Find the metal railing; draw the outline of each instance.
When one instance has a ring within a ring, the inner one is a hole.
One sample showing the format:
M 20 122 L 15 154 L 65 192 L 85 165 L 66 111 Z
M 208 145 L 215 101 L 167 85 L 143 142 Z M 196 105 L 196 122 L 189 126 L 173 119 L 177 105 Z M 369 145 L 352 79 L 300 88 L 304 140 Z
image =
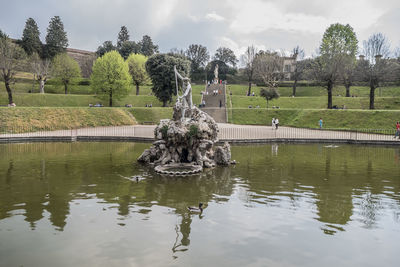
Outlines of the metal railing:
M 281 127 L 275 129 L 270 126 L 245 126 L 229 124 L 220 124 L 219 129 L 218 138 L 223 141 L 248 141 L 252 142 L 263 141 L 303 141 L 310 140 L 316 142 L 325 140 L 342 142 L 353 141 L 395 142 L 400 144 L 400 140 L 394 138 L 396 130 L 390 129 L 316 129 Z M 48 141 L 55 140 L 81 140 L 100 139 L 122 140 L 126 139 L 137 140 L 153 140 L 155 125 L 135 125 L 133 126 L 121 126 L 91 127 L 74 129 L 54 130 L 50 127 L 46 128 L 37 129 L 33 127 L 0 127 L 0 141 L 5 142 L 9 141 L 40 140 Z

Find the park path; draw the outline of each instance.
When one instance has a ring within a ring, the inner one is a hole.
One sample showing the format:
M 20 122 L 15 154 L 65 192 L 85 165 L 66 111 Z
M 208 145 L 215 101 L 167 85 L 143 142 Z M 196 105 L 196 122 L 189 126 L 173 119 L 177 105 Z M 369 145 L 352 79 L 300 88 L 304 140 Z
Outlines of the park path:
M 394 143 L 400 145 L 400 141 L 393 138 L 393 135 L 388 135 L 368 133 L 363 133 L 348 131 L 337 131 L 299 128 L 285 127 L 280 127 L 276 130 L 269 126 L 233 125 L 235 124 L 218 123 L 219 131 L 218 138 L 222 141 L 255 142 L 259 142 L 271 140 L 296 141 L 305 141 L 310 140 L 315 142 L 319 140 L 322 141 L 379 141 Z M 84 128 L 69 130 L 45 131 L 16 134 L 0 134 L 0 141 L 10 139 L 16 140 L 33 139 L 60 138 L 64 137 L 72 140 L 101 137 L 120 138 L 133 138 L 152 140 L 154 136 L 155 125 L 135 125 L 133 126 L 122 126 L 100 127 Z

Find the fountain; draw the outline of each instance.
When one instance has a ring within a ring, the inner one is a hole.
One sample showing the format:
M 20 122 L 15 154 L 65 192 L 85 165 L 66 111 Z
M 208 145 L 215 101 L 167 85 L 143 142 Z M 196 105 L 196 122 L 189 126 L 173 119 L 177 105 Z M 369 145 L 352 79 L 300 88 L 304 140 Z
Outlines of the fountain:
M 231 159 L 230 145 L 226 142 L 221 146 L 217 146 L 218 138 L 218 126 L 213 118 L 193 105 L 192 100 L 192 91 L 190 79 L 179 74 L 175 66 L 174 68 L 176 81 L 177 99 L 173 109 L 173 118 L 169 119 L 161 120 L 155 129 L 154 134 L 156 140 L 150 148 L 145 150 L 138 159 L 139 162 L 153 165 L 156 172 L 173 175 L 185 175 L 200 172 L 205 168 L 215 167 L 217 165 L 228 165 L 234 163 Z M 178 78 L 182 83 L 182 95 L 179 94 Z

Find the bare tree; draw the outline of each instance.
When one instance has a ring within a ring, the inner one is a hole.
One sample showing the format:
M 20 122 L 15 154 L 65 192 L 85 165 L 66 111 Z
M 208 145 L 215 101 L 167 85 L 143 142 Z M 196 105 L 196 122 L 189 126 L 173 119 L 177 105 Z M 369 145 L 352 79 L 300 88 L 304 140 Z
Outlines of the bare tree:
M 367 60 L 368 60 L 373 64 L 375 63 L 375 59 L 377 55 L 379 55 L 383 58 L 388 58 L 390 54 L 390 45 L 389 41 L 386 37 L 386 36 L 381 33 L 376 33 L 372 35 L 371 35 L 368 40 L 364 40 L 363 43 L 363 52 Z
M 16 73 L 16 69 L 17 69 L 19 65 L 23 64 L 26 55 L 23 49 L 19 46 L 15 44 L 6 36 L 2 35 L 0 38 L 0 68 L 5 85 L 8 96 L 9 104 L 11 105 L 13 104 L 12 91 L 10 87 L 10 83 L 11 83 Z
M 32 72 L 34 76 L 34 80 L 39 82 L 39 92 L 43 94 L 45 93 L 44 88 L 45 84 L 47 80 L 50 68 L 50 59 L 41 59 L 36 52 L 30 57 L 31 66 L 32 68 Z
M 251 88 L 254 74 L 255 66 L 255 61 L 257 54 L 257 48 L 253 45 L 252 45 L 248 47 L 245 53 L 241 56 L 241 60 L 242 62 L 245 66 L 245 72 L 248 78 L 249 87 L 248 90 L 248 95 L 252 94 L 251 93 Z
M 294 57 L 295 61 L 293 75 L 293 81 L 294 79 L 292 94 L 294 96 L 296 95 L 297 83 L 299 79 L 300 79 L 304 69 L 303 66 L 305 66 L 298 61 L 301 60 L 304 58 L 304 50 L 298 46 L 297 46 L 293 49 L 292 53 L 292 57 Z
M 269 88 L 277 88 L 282 78 L 283 74 L 283 59 L 280 54 L 276 52 L 266 51 L 260 51 L 256 57 L 254 71 L 256 76 L 260 78 Z

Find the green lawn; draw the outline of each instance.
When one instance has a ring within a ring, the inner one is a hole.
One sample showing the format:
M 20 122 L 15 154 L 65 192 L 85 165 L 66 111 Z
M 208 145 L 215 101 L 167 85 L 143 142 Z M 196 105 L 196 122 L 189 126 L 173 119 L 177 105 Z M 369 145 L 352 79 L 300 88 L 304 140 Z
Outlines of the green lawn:
M 396 121 L 400 121 L 400 111 L 396 111 L 390 110 L 386 111 L 380 110 L 353 110 L 301 109 L 257 109 L 235 108 L 229 110 L 229 122 L 237 124 L 264 125 L 271 125 L 271 121 L 273 117 L 278 117 L 281 125 L 305 128 L 319 128 L 318 122 L 321 117 L 324 122 L 324 128 L 341 129 L 394 129 Z

